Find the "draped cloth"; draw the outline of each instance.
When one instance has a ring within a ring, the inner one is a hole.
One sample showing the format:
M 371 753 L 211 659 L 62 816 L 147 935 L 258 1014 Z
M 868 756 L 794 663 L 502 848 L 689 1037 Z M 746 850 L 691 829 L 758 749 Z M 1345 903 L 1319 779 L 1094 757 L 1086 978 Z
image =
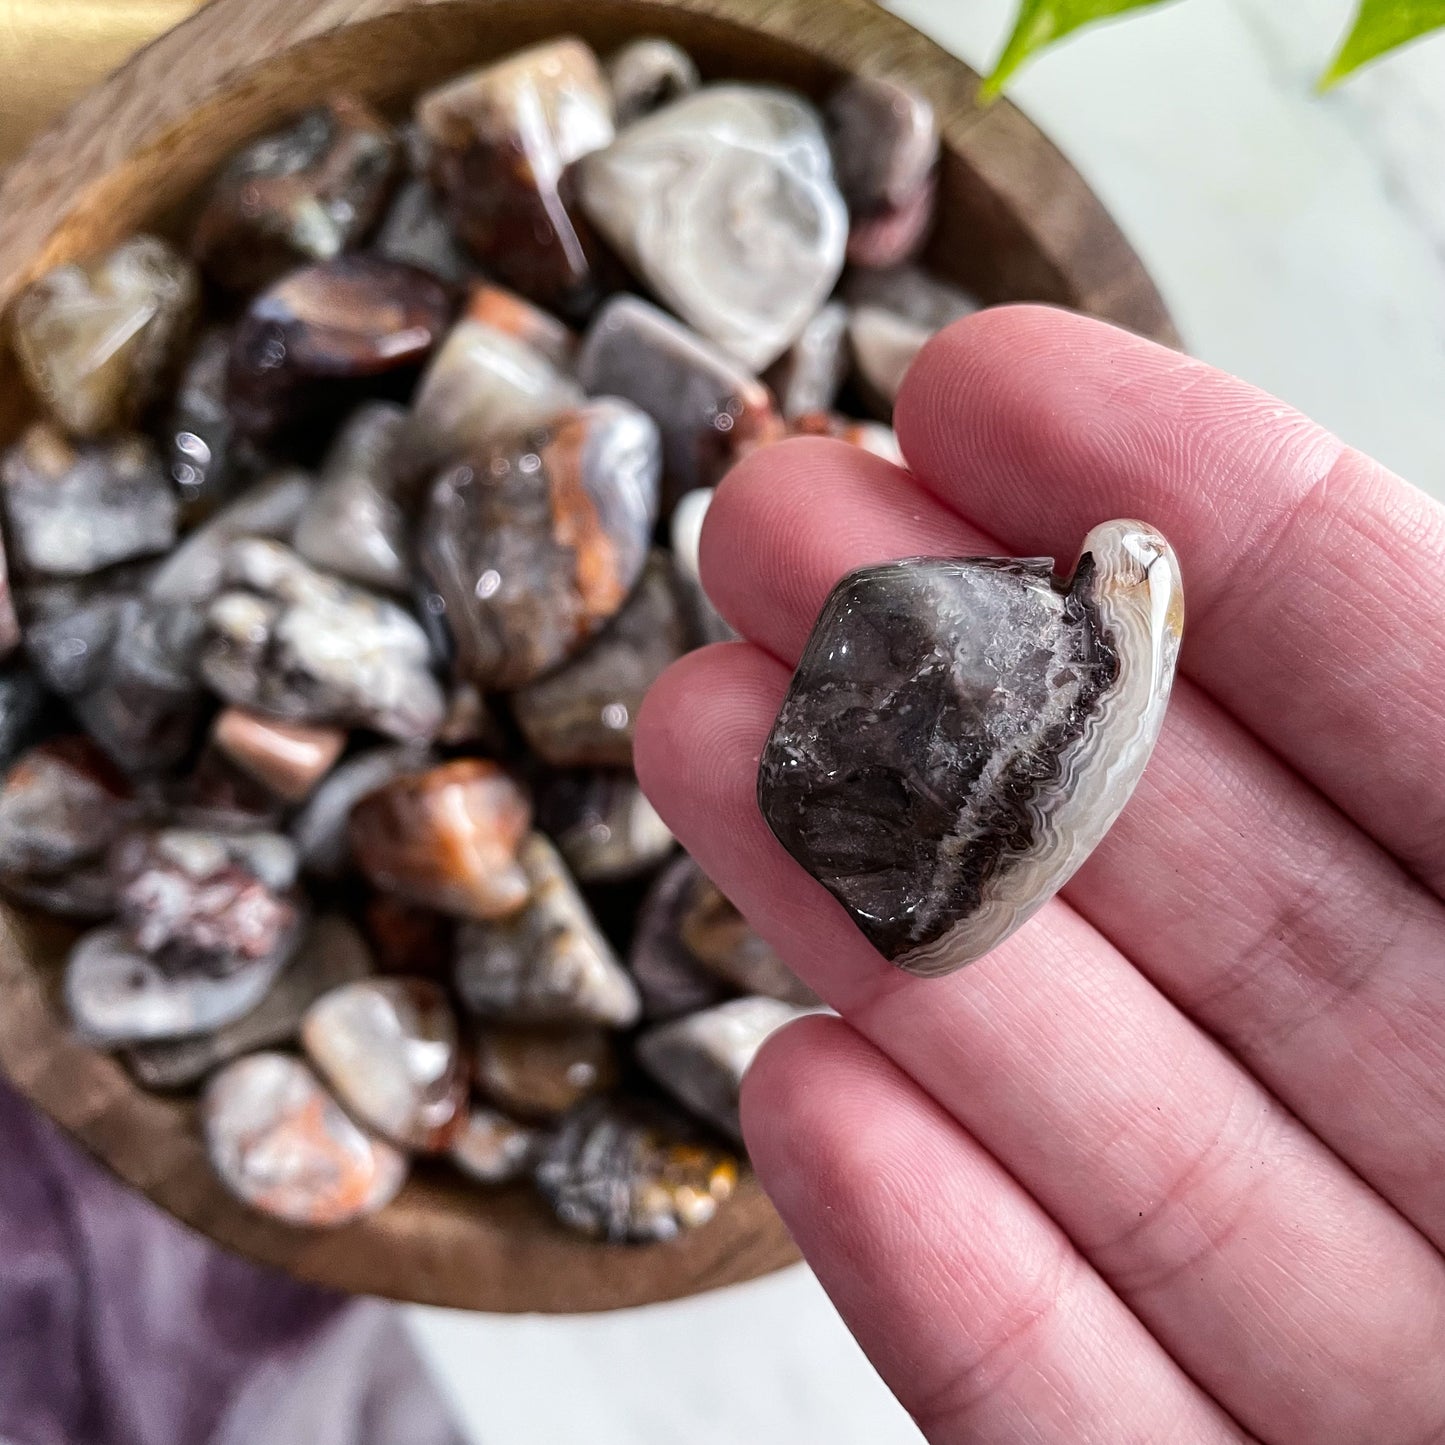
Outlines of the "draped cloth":
M 393 1308 L 370 1300 L 352 1300 L 294 1281 L 222 1252 L 107 1175 L 0 1079 L 0 1445 L 463 1445 Z M 0 169 L 54 114 L 152 37 L 197 9 L 197 0 L 0 0 Z

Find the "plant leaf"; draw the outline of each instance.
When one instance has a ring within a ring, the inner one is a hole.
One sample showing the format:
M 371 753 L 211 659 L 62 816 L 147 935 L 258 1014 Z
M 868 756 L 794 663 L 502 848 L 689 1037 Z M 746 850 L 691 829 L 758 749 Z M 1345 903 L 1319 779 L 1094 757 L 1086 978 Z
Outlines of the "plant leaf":
M 1035 54 L 1077 29 L 1131 10 L 1167 3 L 1167 0 L 1021 0 L 1015 27 L 994 70 L 984 83 L 981 94 L 984 99 L 996 97 L 1019 68 Z M 1445 10 L 1445 0 L 1428 8 Z
M 1361 66 L 1406 43 L 1445 26 L 1445 0 L 1360 0 L 1360 6 L 1352 29 L 1345 39 L 1338 54 L 1320 81 L 1320 90 L 1327 89 Z

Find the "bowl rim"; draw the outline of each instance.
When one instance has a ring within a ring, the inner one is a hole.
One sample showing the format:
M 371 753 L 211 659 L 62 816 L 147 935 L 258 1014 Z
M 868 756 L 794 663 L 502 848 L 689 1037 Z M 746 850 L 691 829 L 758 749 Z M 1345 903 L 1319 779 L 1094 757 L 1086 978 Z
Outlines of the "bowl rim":
M 537 1220 L 541 1205 L 505 1191 L 478 1210 L 478 1186 L 416 1177 L 387 1211 L 341 1230 L 308 1234 L 259 1217 L 227 1196 L 211 1173 L 189 1103 L 140 1090 L 116 1058 L 87 1048 L 71 1033 L 57 1004 L 53 972 L 35 963 L 60 948 L 58 930 L 0 905 L 0 1067 L 24 1095 L 116 1174 L 180 1220 L 230 1249 L 330 1288 L 436 1305 L 501 1312 L 577 1313 L 650 1304 L 756 1278 L 797 1261 L 797 1252 L 752 1175 L 715 1221 L 668 1244 L 636 1248 L 599 1245 Z M 550 19 L 578 9 L 577 0 L 213 0 L 151 43 L 47 128 L 0 178 L 0 312 L 35 275 L 135 228 L 124 219 L 184 159 L 187 135 L 208 117 L 244 138 L 278 115 L 267 108 L 265 76 L 289 55 L 311 56 L 325 44 L 361 44 L 370 27 L 455 15 L 476 23 L 526 10 L 538 36 L 585 27 Z M 715 27 L 732 39 L 764 38 L 833 73 L 898 73 L 924 89 L 938 108 L 946 156 L 964 168 L 1005 222 L 1026 227 L 1043 278 L 1064 300 L 1170 344 L 1177 340 L 1163 302 L 1136 254 L 1079 175 L 1053 144 L 1007 101 L 979 109 L 976 73 L 919 32 L 868 0 L 590 0 L 586 23 L 619 23 L 627 34 L 679 33 L 692 25 Z M 8 374 L 0 363 L 0 433 L 5 429 Z

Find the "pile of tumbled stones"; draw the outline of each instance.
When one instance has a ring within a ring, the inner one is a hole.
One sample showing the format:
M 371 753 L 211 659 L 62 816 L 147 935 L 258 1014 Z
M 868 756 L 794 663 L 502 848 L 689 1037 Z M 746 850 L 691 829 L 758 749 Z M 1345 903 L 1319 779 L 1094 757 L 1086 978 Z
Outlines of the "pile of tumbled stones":
M 232 157 L 201 199 L 183 249 L 148 234 L 40 277 L 17 300 L 10 337 L 41 416 L 0 459 L 8 590 L 0 561 L 0 886 L 7 898 L 83 924 L 64 973 L 73 1028 L 155 1091 L 199 1090 L 198 1120 L 220 1180 L 255 1210 L 299 1226 L 335 1226 L 384 1207 L 421 1159 L 491 1186 L 529 1178 L 563 1224 L 609 1240 L 659 1241 L 714 1217 L 738 1179 L 738 1082 L 764 1037 L 817 1002 L 675 844 L 630 771 L 633 724 L 648 685 L 685 650 L 728 634 L 698 584 L 697 541 L 712 486 L 750 448 L 789 434 L 829 435 L 893 455 L 887 416 L 903 372 L 925 338 L 974 304 L 912 263 L 932 220 L 939 144 L 930 105 L 889 80 L 851 80 L 821 110 L 783 88 L 700 82 L 692 59 L 669 42 L 640 39 L 603 63 L 579 40 L 560 38 L 426 93 L 399 129 L 350 96 L 332 98 Z

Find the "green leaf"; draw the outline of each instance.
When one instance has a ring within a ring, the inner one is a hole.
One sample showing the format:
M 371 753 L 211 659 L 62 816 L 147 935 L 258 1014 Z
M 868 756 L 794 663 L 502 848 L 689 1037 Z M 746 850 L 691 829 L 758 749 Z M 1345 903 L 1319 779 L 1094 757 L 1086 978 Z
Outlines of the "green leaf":
M 1015 73 L 1028 59 L 1074 30 L 1128 11 L 1164 3 L 1168 0 L 1022 0 L 1013 32 L 994 70 L 984 83 L 981 94 L 984 99 L 996 97 Z
M 1445 26 L 1445 0 L 1360 0 L 1360 7 L 1353 28 L 1345 39 L 1339 52 L 1320 82 L 1320 90 L 1327 89 L 1361 66 L 1400 46 Z

